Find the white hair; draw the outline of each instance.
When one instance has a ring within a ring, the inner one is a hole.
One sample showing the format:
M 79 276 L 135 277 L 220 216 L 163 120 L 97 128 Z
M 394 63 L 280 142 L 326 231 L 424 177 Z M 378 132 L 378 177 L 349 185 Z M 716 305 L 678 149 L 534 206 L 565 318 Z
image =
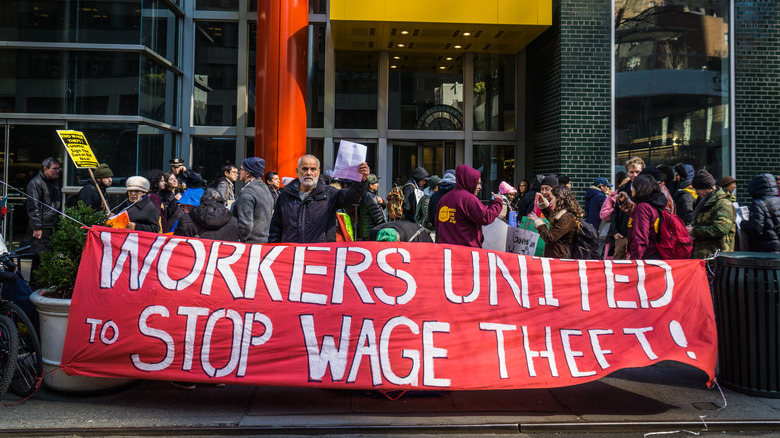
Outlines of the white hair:
M 320 161 L 316 156 L 309 154 L 307 154 L 299 158 L 297 165 L 298 168 L 300 168 L 302 160 L 308 157 L 313 158 L 316 160 L 318 169 L 321 167 L 320 162 Z

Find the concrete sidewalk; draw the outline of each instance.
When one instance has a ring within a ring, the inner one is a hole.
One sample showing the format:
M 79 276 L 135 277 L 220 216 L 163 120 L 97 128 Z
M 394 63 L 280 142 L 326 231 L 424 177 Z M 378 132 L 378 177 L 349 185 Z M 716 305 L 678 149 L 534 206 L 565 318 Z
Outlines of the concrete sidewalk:
M 622 370 L 598 381 L 565 388 L 526 390 L 445 392 L 438 396 L 406 395 L 395 401 L 375 392 L 373 397 L 362 391 L 296 388 L 201 385 L 194 391 L 179 390 L 165 381 L 139 381 L 125 388 L 109 393 L 77 396 L 57 393 L 42 387 L 31 399 L 15 405 L 0 407 L 0 436 L 98 436 L 169 435 L 344 434 L 523 434 L 546 435 L 619 432 L 635 437 L 647 432 L 686 430 L 694 431 L 729 432 L 733 437 L 745 432 L 761 436 L 780 435 L 780 399 L 753 397 L 724 389 L 725 401 L 718 389 L 705 388 L 706 375 L 694 367 L 665 361 L 652 367 Z M 10 393 L 5 400 L 6 405 L 20 400 Z

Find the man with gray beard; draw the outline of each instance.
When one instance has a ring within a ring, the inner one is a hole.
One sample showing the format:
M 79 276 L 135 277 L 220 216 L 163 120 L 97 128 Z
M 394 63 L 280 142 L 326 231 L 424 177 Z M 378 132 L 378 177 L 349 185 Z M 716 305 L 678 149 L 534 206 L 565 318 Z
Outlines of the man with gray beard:
M 298 243 L 335 242 L 338 229 L 337 210 L 360 202 L 367 185 L 367 178 L 370 172 L 368 163 L 360 163 L 359 170 L 363 180 L 355 182 L 348 187 L 340 190 L 327 184 L 320 176 L 320 161 L 314 155 L 305 155 L 299 159 L 296 171 L 298 178 L 282 188 L 272 217 L 268 243 L 290 242 Z

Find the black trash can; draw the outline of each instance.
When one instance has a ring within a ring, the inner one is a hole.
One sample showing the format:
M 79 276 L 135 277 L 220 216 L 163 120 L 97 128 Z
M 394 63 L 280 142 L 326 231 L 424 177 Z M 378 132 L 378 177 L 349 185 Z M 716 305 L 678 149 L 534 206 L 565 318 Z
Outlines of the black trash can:
M 780 398 L 780 255 L 754 252 L 725 252 L 716 257 L 716 268 L 713 289 L 719 348 L 718 354 L 719 366 L 718 381 L 725 387 L 750 395 L 765 397 Z

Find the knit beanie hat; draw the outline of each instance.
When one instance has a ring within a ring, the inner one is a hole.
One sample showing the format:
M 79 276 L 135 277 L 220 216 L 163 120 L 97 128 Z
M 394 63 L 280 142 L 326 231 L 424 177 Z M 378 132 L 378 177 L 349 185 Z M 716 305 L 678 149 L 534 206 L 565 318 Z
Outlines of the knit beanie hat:
M 685 164 L 684 166 L 687 173 L 686 179 L 694 178 L 692 177 L 695 175 L 695 171 L 693 166 L 689 164 Z
M 640 174 L 647 174 L 653 177 L 653 178 L 656 182 L 660 182 L 661 180 L 661 176 L 660 172 L 656 166 L 646 166 L 641 172 Z
M 542 186 L 546 185 L 551 187 L 554 188 L 558 186 L 559 182 L 558 183 L 558 178 L 553 174 L 549 174 L 544 177 L 541 182 Z
M 711 188 L 716 185 L 716 181 L 712 175 L 707 171 L 703 169 L 699 169 L 693 177 L 691 185 L 694 189 L 707 189 Z
M 255 178 L 262 178 L 264 174 L 265 168 L 265 163 L 264 159 L 255 157 L 248 157 L 242 161 L 241 166 Z
M 128 191 L 132 190 L 141 191 L 145 193 L 149 192 L 150 185 L 149 181 L 145 178 L 140 176 L 131 176 L 126 181 L 126 190 Z
M 382 242 L 398 242 L 399 238 L 397 230 L 392 228 L 388 227 L 380 230 L 377 235 L 376 240 Z
M 113 173 L 107 164 L 103 163 L 97 167 L 93 173 L 96 179 L 97 178 L 106 178 L 113 177 Z
M 518 191 L 512 186 L 504 181 L 502 181 L 499 186 L 499 192 L 502 196 L 508 193 L 515 193 Z
M 432 190 L 438 186 L 442 179 L 437 175 L 434 175 L 430 177 L 428 181 L 427 186 Z

